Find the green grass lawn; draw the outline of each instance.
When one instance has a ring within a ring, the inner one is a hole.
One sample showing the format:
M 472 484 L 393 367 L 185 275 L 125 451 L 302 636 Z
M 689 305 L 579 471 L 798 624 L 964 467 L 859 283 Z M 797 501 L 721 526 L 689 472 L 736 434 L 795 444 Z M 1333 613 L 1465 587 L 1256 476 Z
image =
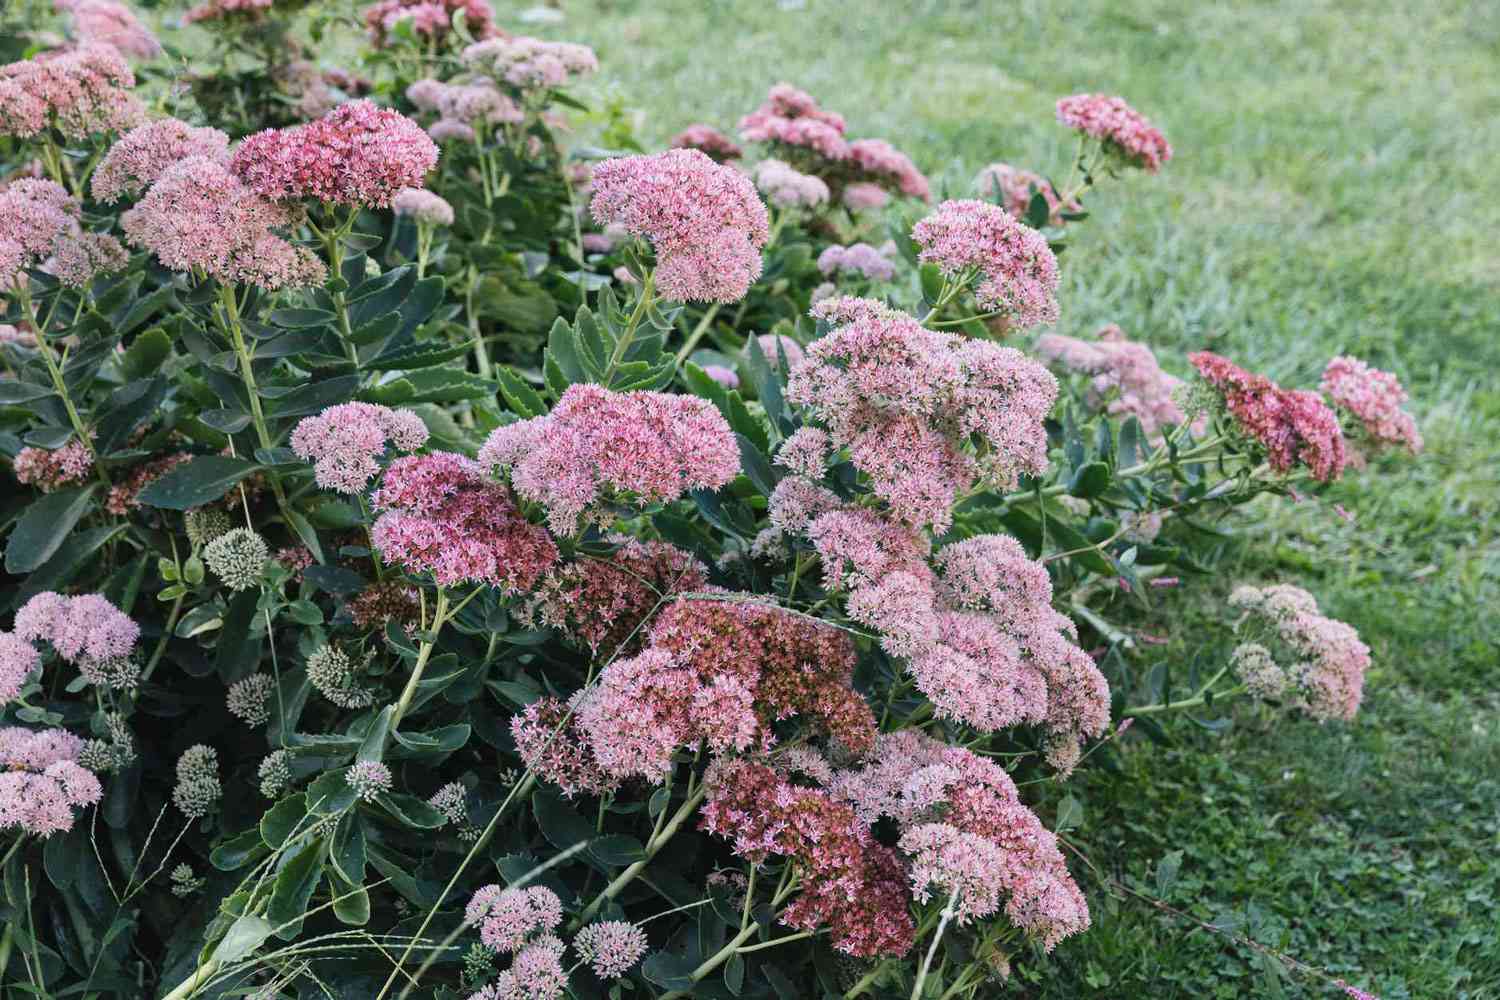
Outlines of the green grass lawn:
M 1090 773 L 1075 782 L 1088 807 L 1076 840 L 1102 871 L 1155 893 L 1158 861 L 1180 849 L 1182 873 L 1165 895 L 1170 904 L 1386 997 L 1500 997 L 1500 624 L 1500 543 L 1500 375 L 1500 4 L 1094 2 L 1090 3 L 709 3 L 702 0 L 590 3 L 565 0 L 566 21 L 543 28 L 510 20 L 506 26 L 594 44 L 604 65 L 595 94 L 619 96 L 637 116 L 637 134 L 651 146 L 700 119 L 728 129 L 779 79 L 802 85 L 849 119 L 851 135 L 887 137 L 909 152 L 945 192 L 964 193 L 975 170 L 994 159 L 1061 174 L 1072 142 L 1051 117 L 1055 98 L 1080 90 L 1119 92 L 1164 128 L 1178 153 L 1159 177 L 1133 176 L 1093 197 L 1094 214 L 1065 256 L 1062 331 L 1077 334 L 1111 320 L 1156 347 L 1166 367 L 1184 373 L 1184 351 L 1208 346 L 1289 384 L 1312 386 L 1330 354 L 1349 351 L 1398 373 L 1411 390 L 1429 448 L 1418 462 L 1392 460 L 1338 485 L 1324 500 L 1256 505 L 1250 544 L 1225 554 L 1218 577 L 1174 594 L 1149 630 L 1171 637 L 1142 658 L 1180 662 L 1221 642 L 1229 621 L 1222 598 L 1238 580 L 1284 578 L 1311 588 L 1328 613 L 1356 624 L 1376 655 L 1364 712 L 1353 725 L 1317 725 L 1240 709 L 1222 734 L 1178 723 L 1173 747 L 1130 743 L 1123 774 Z M 1095 926 L 995 994 L 1043 997 L 1331 997 L 1339 992 L 1319 980 L 1284 975 L 1249 946 L 1105 893 L 1093 877 Z

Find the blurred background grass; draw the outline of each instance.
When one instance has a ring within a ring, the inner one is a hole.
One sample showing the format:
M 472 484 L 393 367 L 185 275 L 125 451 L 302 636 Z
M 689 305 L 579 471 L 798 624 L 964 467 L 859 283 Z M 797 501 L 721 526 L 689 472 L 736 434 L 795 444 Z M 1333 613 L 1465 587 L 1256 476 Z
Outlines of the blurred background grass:
M 911 154 L 944 193 L 963 194 L 978 167 L 996 160 L 1063 175 L 1072 140 L 1052 119 L 1055 98 L 1084 89 L 1120 93 L 1166 131 L 1177 155 L 1159 177 L 1132 176 L 1097 193 L 1064 259 L 1061 331 L 1081 334 L 1113 321 L 1154 346 L 1168 369 L 1185 373 L 1184 352 L 1207 346 L 1288 384 L 1311 387 L 1332 353 L 1351 352 L 1398 373 L 1410 390 L 1429 448 L 1419 461 L 1394 460 L 1352 477 L 1319 501 L 1261 503 L 1249 514 L 1255 544 L 1227 553 L 1220 577 L 1173 593 L 1149 630 L 1167 637 L 1142 660 L 1181 663 L 1228 629 L 1223 597 L 1237 580 L 1284 578 L 1311 588 L 1328 613 L 1355 623 L 1376 654 L 1363 714 L 1350 726 L 1267 718 L 1241 707 L 1221 734 L 1177 724 L 1172 747 L 1132 744 L 1122 775 L 1089 774 L 1074 781 L 1087 812 L 1073 838 L 1105 873 L 1154 890 L 1161 858 L 1182 850 L 1181 874 L 1164 896 L 1171 905 L 1327 970 L 1386 998 L 1500 997 L 1500 624 L 1500 547 L 1495 539 L 1500 482 L 1500 3 L 1208 3 L 1131 0 L 1091 3 L 563 2 L 555 24 L 501 12 L 507 28 L 593 44 L 603 65 L 593 96 L 623 100 L 649 149 L 696 120 L 730 130 L 776 81 L 792 81 L 848 117 L 851 136 L 886 137 Z M 1037 997 L 1326 997 L 1340 993 L 1325 982 L 1287 975 L 1246 945 L 1095 890 L 1095 927 L 1042 962 L 1027 961 L 1001 995 Z

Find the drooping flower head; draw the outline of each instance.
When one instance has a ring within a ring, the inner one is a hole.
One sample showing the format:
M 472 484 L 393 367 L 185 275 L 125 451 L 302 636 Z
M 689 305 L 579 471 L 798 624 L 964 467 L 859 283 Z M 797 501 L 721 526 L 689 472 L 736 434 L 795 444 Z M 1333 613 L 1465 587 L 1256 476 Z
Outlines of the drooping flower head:
M 1154 173 L 1173 156 L 1173 151 L 1163 134 L 1121 98 L 1100 94 L 1080 94 L 1059 99 L 1056 108 L 1058 122 L 1102 142 L 1106 150 L 1127 164 Z
M 53 0 L 54 9 L 69 13 L 72 24 L 72 35 L 81 46 L 101 43 L 113 46 L 123 54 L 136 59 L 149 60 L 162 55 L 161 43 L 140 21 L 129 7 L 115 0 Z
M 590 212 L 597 221 L 619 223 L 631 234 L 650 241 L 658 257 L 657 282 L 666 297 L 686 301 L 732 302 L 742 298 L 763 268 L 759 251 L 769 239 L 769 217 L 750 180 L 736 169 L 718 164 L 695 149 L 674 149 L 659 154 L 611 159 L 594 167 L 594 191 Z
M 1365 674 L 1371 663 L 1370 651 L 1350 625 L 1322 615 L 1312 594 L 1293 585 L 1278 584 L 1260 588 L 1240 586 L 1230 595 L 1230 606 L 1243 610 L 1260 628 L 1261 641 L 1276 644 L 1278 656 L 1260 643 L 1247 643 L 1236 649 L 1231 662 L 1247 686 L 1260 697 L 1291 697 L 1291 703 L 1315 718 L 1350 720 L 1356 715 L 1362 698 Z
M 1321 388 L 1337 407 L 1348 413 L 1358 422 L 1366 436 L 1378 446 L 1402 446 L 1414 454 L 1421 453 L 1424 441 L 1412 416 L 1401 408 L 1409 397 L 1395 375 L 1372 367 L 1358 358 L 1339 356 L 1330 360 L 1322 376 Z
M 493 431 L 478 455 L 485 469 L 506 470 L 518 495 L 547 508 L 549 525 L 560 535 L 578 532 L 582 519 L 602 524 L 612 517 L 605 505 L 613 501 L 641 505 L 672 502 L 692 489 L 714 490 L 728 483 L 739 471 L 739 449 L 728 423 L 710 402 L 696 397 L 644 391 L 617 393 L 590 383 L 570 385 L 550 414 L 505 426 Z
M 77 762 L 85 742 L 63 729 L 31 730 L 19 727 L 0 728 L 0 829 L 15 830 L 44 838 L 71 830 L 75 819 L 74 809 L 97 803 L 102 796 L 102 788 L 97 778 Z
M 315 463 L 315 477 L 319 486 L 345 493 L 359 493 L 379 470 L 378 460 L 390 443 L 397 451 L 410 452 L 422 447 L 428 436 L 427 427 L 416 413 L 363 402 L 353 402 L 333 406 L 300 421 L 294 430 L 289 444 L 298 456 Z
M 52 125 L 70 139 L 82 139 L 95 132 L 121 132 L 146 120 L 144 105 L 129 91 L 136 85 L 134 75 L 118 49 L 109 44 L 92 43 L 67 51 L 44 53 L 27 60 L 0 66 L 0 134 L 28 138 Z
M 316 121 L 284 129 L 268 129 L 247 138 L 235 152 L 230 167 L 254 192 L 271 201 L 314 200 L 336 204 L 387 207 L 400 189 L 422 187 L 424 175 L 436 165 L 439 153 L 435 144 L 416 123 L 397 112 L 364 99 L 347 102 Z
M 976 200 L 947 200 L 912 229 L 912 239 L 922 248 L 918 258 L 924 263 L 935 263 L 947 277 L 957 278 L 975 274 L 981 279 L 973 291 L 980 308 L 1000 312 L 1020 328 L 1055 322 L 1059 313 L 1055 296 L 1059 281 L 1057 260 L 1044 237 L 997 206 Z
M 1337 416 L 1316 392 L 1284 389 L 1264 376 L 1249 373 L 1219 355 L 1204 351 L 1190 354 L 1189 359 L 1242 432 L 1260 445 L 1273 469 L 1284 474 L 1299 463 L 1309 469 L 1313 478 L 1325 482 L 1338 478 L 1347 462 L 1345 443 Z
M 505 487 L 485 477 L 479 463 L 451 452 L 397 458 L 385 471 L 373 502 L 381 513 L 372 530 L 375 545 L 386 559 L 413 573 L 430 573 L 441 587 L 463 582 L 484 583 L 509 591 L 529 591 L 557 558 L 557 549 L 544 529 L 526 522 Z
M 95 200 L 107 204 L 138 195 L 153 184 L 169 166 L 189 157 L 204 157 L 227 166 L 229 137 L 219 129 L 191 126 L 175 118 L 166 118 L 147 123 L 132 129 L 113 144 L 100 162 L 91 179 L 91 189 Z
M 1148 438 L 1159 438 L 1165 425 L 1180 425 L 1186 417 L 1174 398 L 1182 382 L 1160 368 L 1152 351 L 1144 344 L 1127 340 L 1118 326 L 1111 324 L 1100 330 L 1096 341 L 1087 341 L 1050 333 L 1038 338 L 1036 352 L 1046 360 L 1069 370 L 1093 376 L 1086 399 L 1088 406 L 1114 415 L 1135 415 Z
M 714 127 L 706 124 L 698 123 L 689 126 L 671 139 L 669 146 L 673 148 L 689 148 L 701 151 L 716 161 L 721 163 L 742 157 L 744 152 L 734 141 Z
M 1007 212 L 1021 222 L 1029 218 L 1029 207 L 1036 194 L 1041 194 L 1049 207 L 1049 223 L 1054 226 L 1063 224 L 1062 213 L 1081 211 L 1081 207 L 1075 200 L 1063 205 L 1059 194 L 1049 181 L 1034 172 L 1014 167 L 1001 161 L 985 166 L 975 178 L 974 188 L 982 197 L 999 200 Z

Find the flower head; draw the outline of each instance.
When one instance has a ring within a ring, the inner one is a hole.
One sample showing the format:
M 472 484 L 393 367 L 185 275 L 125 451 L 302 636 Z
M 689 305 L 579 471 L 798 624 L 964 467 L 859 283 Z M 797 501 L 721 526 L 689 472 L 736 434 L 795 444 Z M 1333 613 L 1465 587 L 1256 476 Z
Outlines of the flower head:
M 230 714 L 240 719 L 247 725 L 253 727 L 264 725 L 270 719 L 270 702 L 276 686 L 274 676 L 256 672 L 229 686 L 226 696 L 226 707 Z
M 487 0 L 381 0 L 364 9 L 363 16 L 374 49 L 386 48 L 392 43 L 397 26 L 404 21 L 410 21 L 413 32 L 419 39 L 429 38 L 443 45 L 451 44 L 466 35 L 470 38 L 485 39 L 494 37 L 500 32 L 494 21 L 494 13 Z M 453 29 L 461 17 L 465 33 L 455 33 Z
M 1357 421 L 1368 438 L 1379 446 L 1405 446 L 1413 455 L 1421 452 L 1424 441 L 1412 416 L 1401 408 L 1409 397 L 1395 375 L 1374 368 L 1357 358 L 1340 356 L 1330 360 L 1324 372 L 1320 387 L 1336 406 L 1349 414 Z
M 645 955 L 648 945 L 646 934 L 638 925 L 624 921 L 606 921 L 589 925 L 581 930 L 574 939 L 573 946 L 584 961 L 588 962 L 596 975 L 602 979 L 618 979 Z
M 53 7 L 71 16 L 73 37 L 82 45 L 103 44 L 112 46 L 126 56 L 144 60 L 154 59 L 162 54 L 161 44 L 126 5 L 115 0 L 54 0 Z
M 925 263 L 935 263 L 950 279 L 976 273 L 981 279 L 973 294 L 981 308 L 1000 312 L 1021 328 L 1055 322 L 1059 313 L 1055 296 L 1059 280 L 1056 258 L 1044 237 L 997 206 L 976 200 L 946 200 L 912 229 L 912 239 L 922 248 L 918 258 Z
M 498 36 L 466 46 L 461 55 L 462 62 L 468 67 L 486 72 L 519 91 L 547 90 L 562 87 L 576 77 L 598 71 L 598 62 L 595 53 L 588 46 L 572 43 L 548 41 L 526 36 Z
M 0 66 L 0 134 L 29 138 L 51 125 L 71 139 L 82 139 L 95 132 L 121 132 L 145 120 L 145 107 L 130 91 L 135 85 L 134 74 L 116 47 L 98 41 L 61 52 L 43 53 L 24 61 Z
M 17 697 L 28 678 L 41 667 L 41 656 L 33 644 L 16 634 L 0 631 L 0 706 Z
M 1050 224 L 1055 226 L 1063 223 L 1062 214 L 1081 211 L 1081 205 L 1075 200 L 1065 205 L 1051 183 L 1036 173 L 999 162 L 985 166 L 975 178 L 974 188 L 983 197 L 999 200 L 1007 212 L 1020 221 L 1027 220 L 1031 203 L 1036 194 L 1041 194 L 1048 205 Z
M 13 471 L 17 481 L 24 485 L 31 485 L 44 492 L 50 492 L 86 481 L 93 474 L 94 458 L 88 447 L 82 442 L 75 439 L 58 449 L 50 450 L 29 446 L 21 449 L 14 458 Z
M 1098 140 L 1112 153 L 1128 164 L 1154 173 L 1173 156 L 1173 151 L 1163 134 L 1121 98 L 1100 94 L 1079 94 L 1059 99 L 1056 108 L 1057 118 L 1060 123 Z
M 687 148 L 696 149 L 720 163 L 739 158 L 743 155 L 743 150 L 734 141 L 712 126 L 700 123 L 691 125 L 673 137 L 668 146 L 674 148 Z
M 0 728 L 0 829 L 12 829 L 46 838 L 52 834 L 71 830 L 74 822 L 74 809 L 97 803 L 102 796 L 102 788 L 97 778 L 77 762 L 85 743 L 80 739 L 63 729 L 31 730 L 19 727 Z
M 219 778 L 217 751 L 203 744 L 195 744 L 182 753 L 176 765 L 176 783 L 173 794 L 173 799 L 179 810 L 191 820 L 207 815 L 222 797 L 222 785 Z
M 1087 341 L 1049 333 L 1037 340 L 1037 352 L 1045 359 L 1069 370 L 1093 376 L 1086 399 L 1088 405 L 1111 414 L 1135 416 L 1148 437 L 1158 439 L 1166 426 L 1181 424 L 1186 418 L 1175 398 L 1182 381 L 1160 369 L 1152 350 L 1144 344 L 1126 340 L 1119 327 L 1111 324 L 1100 330 L 1098 341 Z
M 91 188 L 95 200 L 106 204 L 116 202 L 122 197 L 138 195 L 153 184 L 169 166 L 188 157 L 204 157 L 227 166 L 229 137 L 219 129 L 191 126 L 174 118 L 165 118 L 141 125 L 127 132 L 111 146 L 92 175 Z
M 848 246 L 830 245 L 818 256 L 817 265 L 822 273 L 829 276 L 841 273 L 851 273 L 876 281 L 890 281 L 895 275 L 895 265 L 887 255 L 871 245 L 860 242 Z
M 389 767 L 379 761 L 361 761 L 352 765 L 345 773 L 346 782 L 360 800 L 366 802 L 373 802 L 382 795 L 390 792 L 393 786 L 393 778 Z
M 258 585 L 266 562 L 270 557 L 270 550 L 263 537 L 248 528 L 236 528 L 215 539 L 204 547 L 203 558 L 207 566 L 230 590 L 238 592 Z
M 328 407 L 315 416 L 305 418 L 298 423 L 291 437 L 291 447 L 298 456 L 315 463 L 315 477 L 319 486 L 347 493 L 359 493 L 379 470 L 377 459 L 383 454 L 388 443 L 401 451 L 414 451 L 426 443 L 428 429 L 416 413 L 363 402 L 352 402 Z
M 1272 468 L 1283 474 L 1298 464 L 1306 466 L 1317 481 L 1336 480 L 1347 462 L 1345 443 L 1337 417 L 1317 393 L 1303 390 L 1285 390 L 1264 376 L 1251 374 L 1221 356 L 1206 351 L 1189 354 L 1189 359 L 1242 431 L 1262 447 Z
M 466 907 L 465 923 L 479 926 L 481 938 L 486 945 L 499 951 L 513 952 L 521 950 L 533 934 L 547 935 L 560 924 L 562 916 L 561 902 L 553 890 L 540 886 L 504 889 L 497 885 L 489 885 L 477 890 Z
M 754 174 L 757 187 L 764 193 L 771 204 L 783 208 L 801 207 L 814 208 L 827 203 L 829 199 L 828 185 L 820 178 L 798 171 L 783 161 L 767 158 L 756 165 Z
M 392 206 L 394 214 L 412 218 L 416 223 L 439 226 L 452 226 L 454 219 L 453 207 L 442 197 L 424 189 L 408 188 L 398 192 L 393 199 Z
M 1260 638 L 1277 646 L 1279 659 L 1264 645 L 1252 642 L 1236 647 L 1230 662 L 1252 692 L 1260 697 L 1291 697 L 1292 704 L 1318 719 L 1353 719 L 1362 699 L 1365 674 L 1371 663 L 1370 651 L 1352 626 L 1321 614 L 1313 596 L 1303 589 L 1283 583 L 1262 588 L 1239 587 L 1230 596 L 1230 605 L 1243 610 L 1260 628 Z

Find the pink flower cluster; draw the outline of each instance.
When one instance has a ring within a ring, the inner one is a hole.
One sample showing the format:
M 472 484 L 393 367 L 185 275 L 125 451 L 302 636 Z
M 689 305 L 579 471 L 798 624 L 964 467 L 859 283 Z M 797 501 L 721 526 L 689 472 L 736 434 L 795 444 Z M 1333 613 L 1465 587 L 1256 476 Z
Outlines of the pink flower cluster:
M 60 448 L 52 450 L 30 447 L 22 448 L 14 460 L 13 471 L 18 483 L 33 486 L 43 492 L 49 492 L 85 481 L 93 472 L 93 455 L 81 441 L 73 440 Z
M 1330 360 L 1323 374 L 1320 387 L 1334 405 L 1348 413 L 1358 421 L 1367 437 L 1378 446 L 1404 446 L 1413 454 L 1421 453 L 1424 441 L 1412 416 L 1401 408 L 1409 397 L 1395 375 L 1372 367 L 1358 358 L 1339 356 Z
M 100 594 L 65 597 L 50 590 L 33 596 L 15 613 L 14 634 L 27 642 L 46 641 L 63 660 L 79 666 L 85 673 L 109 663 L 126 659 L 133 652 L 140 633 L 139 625 Z
M 1128 341 L 1118 326 L 1111 324 L 1099 330 L 1097 341 L 1086 341 L 1057 334 L 1045 334 L 1036 342 L 1037 353 L 1046 360 L 1069 370 L 1093 376 L 1087 398 L 1088 405 L 1113 415 L 1134 415 L 1149 438 L 1158 439 L 1166 425 L 1180 425 L 1186 418 L 1174 398 L 1182 382 L 1160 368 L 1152 351 L 1145 344 Z
M 453 452 L 398 457 L 386 470 L 372 500 L 380 515 L 372 529 L 373 543 L 385 558 L 412 573 L 431 573 L 439 587 L 466 582 L 486 584 L 510 592 L 530 590 L 559 556 L 556 547 L 544 529 L 526 522 L 505 487 L 486 478 L 479 464 Z
M 0 728 L 0 828 L 43 837 L 71 831 L 74 821 L 74 809 L 98 803 L 102 796 L 102 788 L 97 778 L 77 762 L 85 742 L 62 728 L 34 731 L 19 727 Z
M 853 273 L 875 281 L 889 281 L 895 276 L 895 266 L 888 253 L 866 243 L 858 242 L 848 246 L 830 245 L 818 256 L 817 263 L 820 271 L 827 277 L 838 273 Z
M 71 139 L 81 139 L 95 132 L 123 131 L 145 120 L 145 107 L 129 90 L 135 86 L 134 74 L 118 50 L 110 44 L 92 43 L 68 51 L 45 53 L 27 60 L 0 66 L 0 134 L 28 139 L 51 125 Z
M 183 16 L 183 24 L 189 24 L 205 21 L 236 19 L 241 20 L 258 20 L 274 7 L 277 0 L 206 0 L 187 11 Z
M 940 533 L 950 524 L 953 501 L 978 479 L 1001 488 L 1013 487 L 1019 473 L 1039 474 L 1047 465 L 1046 433 L 1041 423 L 1055 400 L 1058 385 L 1050 373 L 1012 348 L 925 329 L 915 319 L 870 300 L 841 298 L 821 301 L 812 313 L 839 325 L 808 348 L 806 359 L 793 365 L 786 398 L 805 407 L 827 428 L 836 447 L 847 448 L 854 465 L 871 478 L 873 488 L 897 518 L 914 525 L 930 525 Z M 983 442 L 983 457 L 972 457 L 963 446 L 971 440 Z
M 463 50 L 461 58 L 464 65 L 487 73 L 521 91 L 547 90 L 562 87 L 575 77 L 595 72 L 598 68 L 597 57 L 591 48 L 580 44 L 548 41 L 526 36 L 498 36 L 474 43 Z
M 415 412 L 360 402 L 352 402 L 327 408 L 318 414 L 299 421 L 291 436 L 290 447 L 299 457 L 315 463 L 315 480 L 320 487 L 352 494 L 361 492 L 371 477 L 379 471 L 379 461 L 389 442 L 397 451 L 410 452 L 419 449 L 428 439 L 427 427 Z
M 229 137 L 218 129 L 191 126 L 175 118 L 166 118 L 147 123 L 130 130 L 111 146 L 92 176 L 91 189 L 95 200 L 105 204 L 114 203 L 122 197 L 138 195 L 153 184 L 169 166 L 190 157 L 203 157 L 227 166 Z
M 852 808 L 823 789 L 794 784 L 771 766 L 728 758 L 712 764 L 704 778 L 709 794 L 701 812 L 701 827 L 732 842 L 735 853 L 757 863 L 774 854 L 795 862 L 802 882 L 799 894 L 779 919 L 787 926 L 802 930 L 828 929 L 833 947 L 854 957 L 899 956 L 910 950 L 916 932 L 909 910 L 911 897 L 897 851 L 876 842 L 867 823 L 861 822 Z
M 1055 226 L 1063 224 L 1062 213 L 1082 211 L 1081 205 L 1074 199 L 1065 205 L 1053 185 L 1040 175 L 1002 162 L 995 162 L 984 167 L 975 178 L 974 187 L 979 194 L 987 198 L 999 198 L 1006 211 L 1019 221 L 1027 220 L 1029 206 L 1035 194 L 1040 193 L 1049 205 L 1049 223 Z
M 781 160 L 767 159 L 756 164 L 754 171 L 756 185 L 772 205 L 782 208 L 815 208 L 827 203 L 830 196 L 827 184 L 817 177 L 802 173 Z
M 926 201 L 930 200 L 930 185 L 927 179 L 908 157 L 883 139 L 860 139 L 849 143 L 847 159 L 858 174 L 881 186 L 898 190 L 901 194 Z
M 451 204 L 439 195 L 427 190 L 415 188 L 407 188 L 398 192 L 392 202 L 392 209 L 395 215 L 409 217 L 420 225 L 451 226 L 454 220 L 454 213 Z
M 39 264 L 65 284 L 79 288 L 86 287 L 98 273 L 121 269 L 129 258 L 120 243 L 110 235 L 83 231 L 79 225 L 80 203 L 53 181 L 22 177 L 0 190 L 0 287 L 5 287 L 19 271 Z
M 1356 715 L 1361 701 L 1365 674 L 1371 663 L 1370 651 L 1352 626 L 1320 614 L 1315 599 L 1306 591 L 1291 585 L 1280 584 L 1259 588 L 1240 586 L 1230 596 L 1230 606 L 1244 610 L 1268 627 L 1296 659 L 1291 665 L 1267 664 L 1268 656 L 1248 656 L 1237 651 L 1237 666 L 1254 665 L 1254 674 L 1244 678 L 1267 694 L 1278 686 L 1270 670 L 1279 666 L 1285 679 L 1279 686 L 1293 692 L 1293 703 L 1315 718 L 1350 720 Z
M 644 930 L 632 923 L 615 920 L 592 924 L 582 929 L 574 938 L 573 946 L 600 979 L 618 979 L 641 959 L 647 951 L 648 943 Z
M 842 160 L 848 155 L 848 144 L 844 137 L 846 126 L 844 119 L 836 113 L 823 110 L 812 96 L 787 83 L 781 83 L 772 87 L 766 99 L 759 108 L 742 118 L 739 125 L 742 136 L 749 142 L 777 143 L 785 146 L 806 148 L 829 160 Z
M 974 200 L 952 200 L 941 203 L 937 210 L 914 226 L 911 238 L 922 248 L 918 258 L 924 263 L 935 263 L 947 277 L 967 279 L 972 274 L 982 279 L 974 290 L 976 300 L 982 309 L 1000 312 L 1016 326 L 1026 327 L 1055 322 L 1059 313 L 1055 295 L 1060 280 L 1056 258 L 1044 237 L 997 206 Z
M 347 102 L 316 121 L 285 129 L 268 129 L 244 139 L 236 151 L 230 166 L 252 191 L 272 201 L 311 199 L 329 203 L 387 208 L 397 192 L 405 188 L 421 188 L 424 175 L 436 165 L 439 154 L 436 145 L 416 123 L 396 112 L 363 99 Z
M 127 5 L 111 0 L 53 0 L 54 8 L 68 13 L 72 21 L 72 34 L 79 44 L 88 45 L 100 43 L 110 45 L 129 57 L 145 60 L 153 59 L 161 55 L 163 50 L 159 41 L 139 20 Z
M 1009 920 L 1035 938 L 1049 952 L 1061 939 L 1085 930 L 1091 921 L 1085 899 L 1071 877 L 1055 837 L 1021 801 L 1013 781 L 1002 767 L 965 749 L 947 746 L 914 729 L 882 735 L 873 760 L 863 768 L 838 772 L 829 784 L 829 794 L 852 807 L 861 822 L 872 823 L 884 816 L 896 821 L 901 833 L 899 848 L 909 859 L 909 876 L 916 900 L 957 894 L 960 923 L 995 913 L 1003 902 Z
M 549 524 L 557 534 L 575 534 L 583 520 L 603 524 L 612 517 L 607 505 L 613 501 L 641 505 L 672 502 L 691 489 L 715 490 L 729 482 L 740 470 L 739 448 L 729 425 L 710 402 L 696 397 L 644 391 L 617 393 L 589 383 L 570 385 L 550 414 L 495 429 L 479 452 L 480 463 L 489 470 L 507 470 L 517 495 L 546 507 Z
M 481 940 L 489 947 L 501 952 L 519 951 L 533 934 L 553 932 L 562 920 L 561 901 L 552 890 L 539 886 L 522 889 L 503 889 L 498 885 L 488 885 L 477 890 L 466 907 L 465 923 L 479 926 Z
M 1057 119 L 1062 124 L 1100 141 L 1111 152 L 1119 156 L 1128 164 L 1154 173 L 1173 156 L 1173 151 L 1163 134 L 1121 98 L 1100 94 L 1080 94 L 1060 99 L 1056 106 Z
M 165 267 L 179 271 L 200 270 L 225 282 L 253 284 L 270 290 L 320 284 L 325 276 L 324 264 L 304 248 L 295 246 L 272 231 L 294 221 L 290 211 L 259 197 L 217 159 L 192 155 L 166 168 L 136 205 L 121 215 L 121 225 L 130 243 L 154 253 Z
M 673 148 L 685 148 L 696 149 L 720 163 L 740 158 L 743 154 L 742 148 L 726 135 L 710 125 L 700 123 L 691 125 L 673 137 L 669 144 Z
M 676 149 L 657 154 L 611 159 L 596 166 L 593 176 L 594 190 L 590 211 L 596 221 L 621 223 L 630 234 L 650 241 L 657 255 L 656 281 L 666 297 L 683 301 L 733 302 L 743 297 L 762 270 L 760 250 L 769 239 L 769 217 L 750 180 L 736 169 L 718 164 L 695 149 Z
M 1298 464 L 1306 465 L 1314 479 L 1325 482 L 1338 478 L 1346 465 L 1346 448 L 1338 418 L 1317 393 L 1305 390 L 1285 390 L 1264 376 L 1251 374 L 1219 355 L 1206 351 L 1189 354 L 1190 362 L 1210 386 L 1244 434 L 1261 444 L 1273 469 L 1284 474 Z
M 419 110 L 436 113 L 439 119 L 428 128 L 428 134 L 436 141 L 456 140 L 474 142 L 477 136 L 475 125 L 495 125 L 518 124 L 525 120 L 525 114 L 519 104 L 488 79 L 467 83 L 445 83 L 429 77 L 415 82 L 407 88 L 406 96 Z
M 494 22 L 494 13 L 487 0 L 380 0 L 364 9 L 363 16 L 374 48 L 379 49 L 390 45 L 392 32 L 403 18 L 411 17 L 414 32 L 419 36 L 427 35 L 443 43 L 460 36 L 450 34 L 455 16 L 462 14 L 468 37 L 482 39 L 496 37 L 500 32 Z
M 34 646 L 19 635 L 0 631 L 0 706 L 18 696 L 25 682 L 41 665 L 40 653 Z
M 604 557 L 583 556 L 553 568 L 538 585 L 527 611 L 530 617 L 588 646 L 596 656 L 609 656 L 622 649 L 638 647 L 645 637 L 641 629 L 649 615 L 662 603 L 676 594 L 697 591 L 708 585 L 707 569 L 691 553 L 664 542 L 610 538 L 620 546 Z

